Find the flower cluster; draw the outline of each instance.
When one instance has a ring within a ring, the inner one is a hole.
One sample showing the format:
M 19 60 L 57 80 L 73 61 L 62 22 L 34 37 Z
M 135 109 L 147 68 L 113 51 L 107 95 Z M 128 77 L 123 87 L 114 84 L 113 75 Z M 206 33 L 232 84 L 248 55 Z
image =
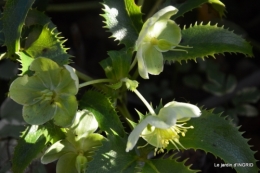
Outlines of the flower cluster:
M 58 162 L 56 168 L 56 172 L 59 173 L 69 172 L 70 173 L 80 173 L 85 172 L 88 162 L 92 160 L 93 154 L 97 147 L 101 145 L 102 141 L 104 138 L 102 135 L 94 133 L 98 127 L 98 123 L 95 118 L 93 114 L 86 110 L 81 110 L 83 111 L 78 111 L 76 115 L 75 120 L 72 126 L 66 130 L 66 139 L 61 140 L 54 143 L 51 147 L 47 149 L 43 156 L 42 155 L 41 161 L 44 165 L 54 161 L 58 159 Z
M 32 62 L 29 69 L 35 73 L 31 76 L 25 75 L 14 80 L 10 87 L 9 96 L 15 101 L 23 106 L 23 117 L 26 122 L 30 124 L 38 125 L 43 124 L 52 119 L 56 125 L 63 127 L 67 127 L 72 124 L 75 115 L 78 107 L 78 104 L 75 96 L 78 91 L 78 78 L 74 71 L 70 66 L 66 65 L 64 67 L 60 67 L 57 63 L 47 58 L 37 58 Z

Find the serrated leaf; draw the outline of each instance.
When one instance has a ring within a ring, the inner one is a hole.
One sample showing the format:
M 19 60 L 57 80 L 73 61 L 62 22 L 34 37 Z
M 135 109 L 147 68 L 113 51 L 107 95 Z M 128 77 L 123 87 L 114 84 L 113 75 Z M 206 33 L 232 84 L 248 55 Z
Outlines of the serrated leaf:
M 107 77 L 116 81 L 128 76 L 129 68 L 130 70 L 131 60 L 131 53 L 124 50 L 120 50 L 122 51 L 109 51 L 108 53 L 110 57 L 106 59 L 101 61 L 100 64 L 104 70 L 106 74 Z
M 109 140 L 103 142 L 103 146 L 101 146 L 94 156 L 92 161 L 88 163 L 87 173 L 111 173 L 109 172 L 126 173 L 140 172 L 149 173 L 166 173 L 171 172 L 186 173 L 197 172 L 190 169 L 182 163 L 175 160 L 170 159 L 147 159 L 148 150 L 144 148 L 141 149 L 138 155 L 134 152 L 136 151 L 125 152 L 127 138 L 120 138 L 117 134 L 108 136 Z
M 152 159 L 146 162 L 143 169 L 142 168 L 142 172 L 146 173 L 168 173 L 172 172 L 183 173 L 192 173 L 197 172 L 197 171 L 189 169 L 189 167 L 184 165 L 184 163 L 178 162 L 177 161 L 170 158 L 168 159 Z
M 181 45 L 188 45 L 194 48 L 185 49 L 188 53 L 181 51 L 169 51 L 164 54 L 164 59 L 171 62 L 176 61 L 180 62 L 183 60 L 196 60 L 196 58 L 203 58 L 211 56 L 214 57 L 214 54 L 222 54 L 226 52 L 233 53 L 241 53 L 249 57 L 253 57 L 252 49 L 251 45 L 245 40 L 241 37 L 228 30 L 223 28 L 216 25 L 212 26 L 210 24 L 204 25 L 201 24 L 199 25 L 196 24 L 187 29 L 182 30 L 182 40 Z
M 185 13 L 190 11 L 201 6 L 203 4 L 208 2 L 209 3 L 213 6 L 213 8 L 219 12 L 220 16 L 220 17 L 224 15 L 225 10 L 225 6 L 221 1 L 217 0 L 187 0 L 182 3 L 177 5 L 176 8 L 179 10 L 177 14 L 172 17 L 172 19 L 175 19 L 179 17 L 184 15 Z
M 194 118 L 187 122 L 187 126 L 194 126 L 194 129 L 189 129 L 185 136 L 186 137 L 181 137 L 180 141 L 183 146 L 187 148 L 200 149 L 204 150 L 205 152 L 209 152 L 222 159 L 227 163 L 233 164 L 236 163 L 253 163 L 254 167 L 234 167 L 237 172 L 241 173 L 248 172 L 253 173 L 257 173 L 258 170 L 254 156 L 254 152 L 249 148 L 251 147 L 247 144 L 248 140 L 242 137 L 241 132 L 239 132 L 237 127 L 235 127 L 228 121 L 218 115 L 214 114 L 210 111 L 202 110 L 202 115 L 198 118 Z
M 103 142 L 103 146 L 101 146 L 93 157 L 93 159 L 88 165 L 87 169 L 87 173 L 109 173 L 113 172 L 120 173 L 131 173 L 135 172 L 136 168 L 137 160 L 136 154 L 133 152 L 126 153 L 125 151 L 127 138 L 121 138 L 116 135 L 112 134 L 109 136 L 109 140 Z
M 31 46 L 24 51 L 31 56 L 33 58 L 45 57 L 51 59 L 60 65 L 68 64 L 71 56 L 65 52 L 67 50 L 63 45 L 64 41 L 61 40 L 62 38 L 58 36 L 59 35 L 53 31 L 56 29 L 51 29 L 46 25 L 41 28 L 38 27 L 40 26 L 35 26 L 34 30 L 29 34 L 28 39 L 32 39 L 29 37 L 35 37 L 35 32 L 39 33 L 39 29 L 41 29 L 40 36 L 39 34 L 38 38 L 30 45 Z
M 14 173 L 19 173 L 24 172 L 25 168 L 32 162 L 32 160 L 36 158 L 37 156 L 45 147 L 46 140 L 44 136 L 43 135 L 43 131 L 40 129 L 38 129 L 38 126 L 33 125 L 27 129 L 19 140 L 17 145 L 15 148 L 14 155 L 12 161 L 12 169 Z
M 51 122 L 46 122 L 48 123 L 45 123 L 43 127 L 40 128 L 42 128 L 44 132 L 44 136 L 46 137 L 46 142 L 49 142 L 53 144 L 53 143 L 57 142 L 57 141 L 65 138 L 65 134 L 60 127 L 59 127 L 55 125 Z
M 140 31 L 142 26 L 142 14 L 140 8 L 135 4 L 134 0 L 104 0 L 104 10 L 103 8 L 104 14 L 100 14 L 105 18 L 106 29 L 107 27 L 112 34 L 112 38 L 113 37 L 121 43 L 126 45 L 128 47 L 133 47 Z
M 28 74 L 30 65 L 34 59 L 35 58 L 33 58 L 29 56 L 23 52 L 19 52 L 19 58 L 18 60 L 21 64 L 20 72 L 19 75 L 24 76 L 22 75 Z
M 94 114 L 94 115 L 98 122 L 100 128 L 105 131 L 112 133 L 111 129 L 118 133 L 121 137 L 125 135 L 124 129 L 116 112 L 114 107 L 111 102 L 109 98 L 108 98 L 102 94 L 96 91 L 87 91 L 83 96 L 80 102 L 80 105 L 81 109 L 86 109 Z
M 48 26 L 51 30 L 55 28 L 56 28 L 56 27 L 48 16 L 42 12 L 35 9 L 30 9 L 25 20 L 25 25 L 29 27 L 33 25 L 39 25 L 43 26 L 47 24 L 48 24 Z
M 7 46 L 8 56 L 9 58 L 14 59 L 14 54 L 20 50 L 20 39 L 23 25 L 27 14 L 29 10 L 34 2 L 34 0 L 26 0 L 28 1 L 20 0 L 8 0 L 5 5 L 4 10 L 3 17 L 2 15 L 3 26 L 3 30 L 5 41 L 5 43 L 3 43 Z

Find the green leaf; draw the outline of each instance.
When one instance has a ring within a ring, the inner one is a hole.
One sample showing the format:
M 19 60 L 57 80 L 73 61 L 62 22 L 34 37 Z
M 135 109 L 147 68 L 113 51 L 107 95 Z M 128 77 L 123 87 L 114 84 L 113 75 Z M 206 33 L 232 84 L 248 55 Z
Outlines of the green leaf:
M 186 166 L 182 163 L 175 160 L 170 159 L 148 159 L 147 156 L 150 152 L 151 149 L 141 148 L 137 155 L 134 150 L 127 153 L 125 152 L 126 146 L 126 138 L 120 138 L 118 135 L 114 134 L 109 136 L 109 140 L 103 142 L 103 146 L 100 147 L 94 156 L 92 161 L 88 165 L 87 169 L 87 173 L 101 173 L 99 172 L 106 173 L 114 172 L 127 173 L 139 172 L 150 173 L 166 173 L 171 172 L 186 173 L 197 172 L 192 170 L 191 170 Z
M 166 159 L 152 159 L 146 162 L 143 169 L 142 168 L 142 172 L 147 173 L 145 172 L 154 173 L 168 173 L 172 172 L 183 173 L 188 173 L 197 172 L 197 171 L 189 169 L 189 167 L 184 165 L 184 163 L 178 162 L 177 161 L 170 158 Z
M 50 29 L 52 29 L 56 28 L 56 27 L 51 20 L 46 14 L 35 9 L 30 9 L 25 20 L 25 25 L 29 27 L 33 25 L 38 25 L 45 26 L 47 24 Z M 56 31 L 58 30 L 53 30 Z
M 133 151 L 128 153 L 125 152 L 126 144 L 126 138 L 120 138 L 118 135 L 112 134 L 110 135 L 109 136 L 109 140 L 103 142 L 103 146 L 101 146 L 93 157 L 93 159 L 88 165 L 87 169 L 87 173 L 109 173 L 113 172 L 122 173 L 131 173 L 136 172 L 137 161 L 137 157 L 135 153 Z
M 25 168 L 31 163 L 33 159 L 35 159 L 38 155 L 45 147 L 46 140 L 42 134 L 43 134 L 43 130 L 37 128 L 39 127 L 34 125 L 32 126 L 27 128 L 27 129 L 23 134 L 21 138 L 18 142 L 17 146 L 15 148 L 14 154 L 12 162 L 12 169 L 14 173 L 19 173 L 24 172 Z
M 187 122 L 187 126 L 194 125 L 194 129 L 188 130 L 185 136 L 180 138 L 181 144 L 188 149 L 189 148 L 197 149 L 201 149 L 207 152 L 209 152 L 222 159 L 227 163 L 233 164 L 236 163 L 253 163 L 254 167 L 234 167 L 237 172 L 241 173 L 248 172 L 253 173 L 257 173 L 258 170 L 254 156 L 254 152 L 249 148 L 251 147 L 247 144 L 248 140 L 242 137 L 241 132 L 239 132 L 237 127 L 235 127 L 228 121 L 218 115 L 206 110 L 202 110 L 202 115 L 198 118 L 194 118 Z
M 110 57 L 100 62 L 100 64 L 104 70 L 108 78 L 113 79 L 117 81 L 123 78 L 128 76 L 129 68 L 130 70 L 131 60 L 131 55 L 130 51 L 120 50 L 122 51 L 109 51 L 108 53 Z
M 68 58 L 72 57 L 66 53 L 67 48 L 64 48 L 63 43 L 66 41 L 61 40 L 62 38 L 58 36 L 58 34 L 54 32 L 56 30 L 54 29 L 49 29 L 48 25 L 42 26 L 44 27 L 35 26 L 33 30 L 29 35 L 28 38 L 29 40 L 33 38 L 35 38 L 35 32 L 38 33 L 41 29 L 40 34 L 36 40 L 30 45 L 31 46 L 24 51 L 28 54 L 33 58 L 45 57 L 51 59 L 60 65 L 68 64 L 71 60 Z
M 58 141 L 59 140 L 63 139 L 65 138 L 65 134 L 63 130 L 59 127 L 55 125 L 51 122 L 47 122 L 47 124 L 46 122 L 42 128 L 44 131 L 44 136 L 46 137 L 46 141 L 52 143 L 52 144 Z
M 175 7 L 179 10 L 177 14 L 172 17 L 172 19 L 175 19 L 181 16 L 182 16 L 189 11 L 193 10 L 195 8 L 199 7 L 203 4 L 208 2 L 209 3 L 213 6 L 213 8 L 219 12 L 220 16 L 223 16 L 225 11 L 225 6 L 221 1 L 217 0 L 187 0 L 183 2 L 185 3 L 179 4 Z
M 82 98 L 80 102 L 80 106 L 82 109 L 86 109 L 91 112 L 93 113 L 97 120 L 100 128 L 105 131 L 110 132 L 111 132 L 111 129 L 118 133 L 121 137 L 125 135 L 124 129 L 116 112 L 113 105 L 110 100 L 109 98 L 98 92 L 94 91 L 87 91 Z
M 20 67 L 21 72 L 18 74 L 22 76 L 29 73 L 29 68 L 31 64 L 34 59 L 35 58 L 33 58 L 29 56 L 23 52 L 19 52 L 19 58 L 18 60 L 21 64 L 21 69 Z
M 104 7 L 103 12 L 104 10 L 104 14 L 100 14 L 105 18 L 104 24 L 105 22 L 105 28 L 108 28 L 111 33 L 112 33 L 112 37 L 113 37 L 121 43 L 124 44 L 129 47 L 133 47 L 140 31 L 142 26 L 142 14 L 140 8 L 135 4 L 134 0 L 104 0 L 104 4 L 103 2 Z
M 187 29 L 182 30 L 182 41 L 180 44 L 185 46 L 188 45 L 194 48 L 186 48 L 188 53 L 181 51 L 169 51 L 164 54 L 164 59 L 171 62 L 176 61 L 180 62 L 183 60 L 192 60 L 190 59 L 196 60 L 196 58 L 201 58 L 203 59 L 210 56 L 214 57 L 214 54 L 222 54 L 226 52 L 233 53 L 240 53 L 245 54 L 245 56 L 251 57 L 253 56 L 252 52 L 252 48 L 250 44 L 241 37 L 228 30 L 221 27 L 217 27 L 217 25 L 212 26 L 209 24 L 203 26 L 201 22 L 200 26 L 196 24 Z
M 8 0 L 5 5 L 4 10 L 3 17 L 2 15 L 3 26 L 3 30 L 5 41 L 5 43 L 3 43 L 7 46 L 8 56 L 12 59 L 14 59 L 14 54 L 20 50 L 20 39 L 23 25 L 27 14 L 29 10 L 34 2 L 34 0 L 26 0 L 28 1 L 20 0 Z

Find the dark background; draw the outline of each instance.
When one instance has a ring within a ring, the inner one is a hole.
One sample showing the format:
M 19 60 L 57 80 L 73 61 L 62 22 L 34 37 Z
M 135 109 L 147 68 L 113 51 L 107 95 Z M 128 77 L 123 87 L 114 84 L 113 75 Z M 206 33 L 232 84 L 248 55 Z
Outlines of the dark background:
M 105 78 L 104 72 L 98 62 L 107 57 L 107 50 L 116 50 L 122 48 L 113 38 L 108 38 L 111 34 L 104 29 L 103 19 L 100 15 L 102 6 L 99 1 L 81 0 L 50 0 L 47 9 L 47 15 L 50 16 L 57 28 L 67 40 L 65 43 L 66 47 L 70 48 L 69 54 L 73 55 L 74 67 L 94 78 Z M 245 1 L 235 0 L 221 0 L 226 6 L 227 13 L 225 17 L 221 20 L 210 6 L 205 5 L 188 13 L 183 17 L 177 19 L 177 23 L 182 27 L 186 24 L 194 23 L 196 21 L 211 21 L 224 24 L 225 28 L 229 28 L 249 41 L 253 47 L 254 58 L 247 58 L 241 54 L 233 54 L 217 55 L 213 62 L 219 65 L 220 71 L 226 74 L 232 74 L 237 78 L 238 86 L 245 87 L 254 86 L 259 89 L 260 81 L 260 64 L 259 60 L 260 52 L 260 0 Z M 188 70 L 183 70 L 187 65 L 184 61 L 182 65 L 176 63 L 169 65 L 165 65 L 165 71 L 159 76 L 151 76 L 149 81 L 139 79 L 141 92 L 145 95 L 147 99 L 156 105 L 162 97 L 164 103 L 174 99 L 178 101 L 186 101 L 203 105 L 208 108 L 218 107 L 227 104 L 232 96 L 228 97 L 217 97 L 205 91 L 200 87 L 195 88 L 186 85 L 183 81 L 183 77 L 191 73 L 198 73 L 205 83 L 207 81 L 205 73 L 198 70 L 198 63 L 191 61 Z M 203 170 L 203 172 L 217 173 L 219 172 L 223 173 L 236 172 L 231 169 L 218 169 L 213 166 L 214 163 L 223 163 L 220 159 L 216 158 L 210 154 L 206 154 L 202 151 L 188 151 L 183 154 L 183 157 L 192 157 L 187 163 L 193 163 L 192 168 L 197 168 Z M 260 120 L 259 115 L 255 117 L 238 117 L 238 125 L 242 125 L 239 131 L 245 131 L 243 137 L 250 139 L 249 144 L 253 146 L 252 149 L 260 151 Z M 10 79 L 0 79 L 0 103 L 2 103 L 6 97 L 10 83 Z M 128 102 L 129 107 L 143 110 L 142 106 L 136 97 L 130 94 Z M 147 14 L 157 1 L 151 0 L 149 2 L 145 1 L 143 11 Z M 73 3 L 75 5 L 80 4 L 75 9 L 71 8 L 65 9 Z M 253 105 L 260 111 L 260 103 L 259 101 Z M 255 154 L 256 159 L 260 160 L 260 152 Z M 170 1 L 173 3 L 180 3 L 185 1 Z M 210 61 L 214 58 L 210 58 L 205 61 Z M 157 89 L 161 90 L 158 93 Z M 43 4 L 42 8 L 45 8 Z

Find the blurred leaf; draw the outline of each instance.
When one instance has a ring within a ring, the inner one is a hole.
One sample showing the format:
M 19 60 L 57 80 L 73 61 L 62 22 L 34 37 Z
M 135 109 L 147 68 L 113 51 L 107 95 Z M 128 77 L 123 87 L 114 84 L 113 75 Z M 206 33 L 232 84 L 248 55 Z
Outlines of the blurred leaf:
M 2 103 L 0 111 L 1 117 L 2 118 L 7 120 L 8 121 L 12 121 L 14 120 L 18 122 L 24 122 L 23 118 L 22 117 L 22 108 L 23 106 L 18 104 L 11 99 L 10 98 L 6 98 L 4 102 Z
M 255 107 L 248 104 L 245 104 L 241 105 L 237 105 L 236 110 L 237 114 L 249 117 L 254 117 L 258 115 L 258 111 L 256 107 L 255 109 Z
M 253 57 L 252 49 L 251 45 L 245 40 L 241 37 L 228 30 L 223 28 L 216 25 L 212 26 L 210 24 L 204 25 L 200 24 L 200 25 L 195 24 L 195 25 L 188 28 L 184 28 L 182 31 L 182 41 L 180 44 L 184 46 L 188 45 L 193 48 L 185 48 L 189 52 L 179 51 L 169 51 L 163 54 L 165 60 L 171 62 L 176 61 L 180 62 L 183 60 L 187 61 L 188 60 L 196 60 L 198 57 L 203 59 L 210 56 L 214 57 L 214 54 L 222 54 L 226 52 L 233 53 L 241 53 L 249 57 Z
M 7 124 L 2 128 L 1 129 L 0 134 L 0 138 L 5 138 L 9 137 L 16 138 L 18 139 L 21 133 L 21 132 L 25 130 L 25 126 L 21 125 L 17 125 Z
M 0 173 L 7 173 L 11 168 L 12 167 L 12 163 L 9 161 L 7 162 L 6 162 L 2 165 L 4 166 L 0 166 Z
M 0 78 L 9 80 L 14 77 L 17 73 L 17 64 L 7 59 L 2 61 L 1 60 L 0 69 Z
M 232 100 L 233 104 L 236 105 L 243 103 L 256 103 L 260 98 L 260 92 L 257 88 L 253 87 L 251 88 L 245 88 L 237 92 L 235 96 Z

